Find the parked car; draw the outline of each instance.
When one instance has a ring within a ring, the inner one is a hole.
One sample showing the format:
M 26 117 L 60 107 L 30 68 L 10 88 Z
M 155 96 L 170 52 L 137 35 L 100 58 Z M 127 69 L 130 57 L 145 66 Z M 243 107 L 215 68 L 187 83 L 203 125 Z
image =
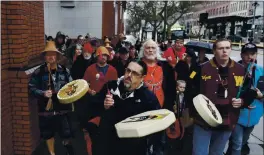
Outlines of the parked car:
M 242 42 L 243 40 L 243 38 L 239 36 L 233 35 L 231 35 L 226 38 L 232 41 L 230 42 Z

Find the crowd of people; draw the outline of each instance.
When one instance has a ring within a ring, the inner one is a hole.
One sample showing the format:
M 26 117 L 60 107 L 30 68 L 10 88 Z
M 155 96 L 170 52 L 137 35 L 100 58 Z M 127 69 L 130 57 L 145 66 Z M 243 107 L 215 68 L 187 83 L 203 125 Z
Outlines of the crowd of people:
M 238 63 L 230 58 L 231 48 L 231 42 L 226 39 L 219 39 L 213 45 L 213 58 L 209 60 L 205 55 L 205 50 L 199 51 L 197 57 L 193 49 L 184 48 L 184 41 L 179 39 L 173 44 L 170 39 L 166 45 L 163 41 L 158 43 L 150 39 L 142 43 L 138 40 L 135 45 L 125 42 L 125 36 L 120 33 L 118 43 L 113 45 L 110 38 L 106 36 L 101 41 L 88 36 L 78 36 L 76 41 L 59 32 L 54 40 L 51 36 L 45 38 L 47 42 L 45 49 L 42 53 L 45 61 L 33 74 L 29 83 L 29 92 L 38 99 L 40 132 L 42 138 L 46 141 L 48 149 L 51 155 L 55 155 L 54 140 L 54 134 L 58 132 L 69 155 L 74 155 L 74 149 L 71 144 L 73 135 L 68 114 L 74 111 L 83 130 L 89 137 L 90 148 L 88 148 L 88 154 L 99 155 L 162 155 L 171 154 L 216 155 L 222 155 L 226 144 L 229 140 L 228 155 L 241 155 L 241 149 L 245 153 L 249 136 L 263 114 L 263 69 L 255 62 L 257 55 L 257 46 L 252 43 L 245 44 L 240 52 L 242 60 Z M 175 113 L 177 126 L 173 125 L 166 130 L 141 138 L 131 138 L 123 139 L 118 137 L 114 125 L 128 117 L 144 112 L 159 109 L 167 109 Z M 211 127 L 199 115 L 193 105 L 193 98 L 199 94 L 204 94 L 215 104 L 223 119 L 223 123 L 217 127 Z M 75 79 L 85 79 L 89 84 L 89 90 L 84 97 L 72 104 L 60 104 L 57 98 L 57 93 L 61 87 Z M 241 85 L 244 89 L 238 97 L 237 94 Z M 65 60 L 64 65 L 59 64 L 60 60 Z M 165 132 L 175 130 L 175 133 Z

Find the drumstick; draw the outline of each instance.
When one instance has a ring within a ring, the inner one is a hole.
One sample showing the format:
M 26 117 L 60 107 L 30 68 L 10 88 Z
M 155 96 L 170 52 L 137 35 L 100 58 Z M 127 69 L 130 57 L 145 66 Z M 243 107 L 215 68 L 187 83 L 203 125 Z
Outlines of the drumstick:
M 107 95 L 111 95 L 111 93 L 108 86 L 108 82 L 107 84 Z
M 48 111 L 53 108 L 52 102 L 52 98 L 50 96 L 48 102 L 46 106 L 46 110 Z M 48 62 L 47 65 L 49 73 L 49 81 L 48 86 L 49 88 L 47 89 L 51 90 L 51 79 L 50 78 L 51 74 L 50 65 Z
M 112 95 L 109 89 L 108 84 L 109 83 L 106 84 L 107 90 L 107 95 Z M 113 105 L 114 107 L 114 104 Z
M 255 67 L 256 66 L 253 66 L 254 67 L 252 68 L 252 66 L 252 65 L 255 65 L 254 64 L 253 59 L 251 59 L 249 64 L 247 68 L 247 71 L 243 79 L 243 81 L 239 88 L 239 90 L 237 94 L 236 99 L 238 99 L 239 98 L 244 86 L 244 84 L 246 80 L 245 80 L 248 76 L 248 75 L 252 69 L 253 70 L 254 71 L 254 70 L 253 68 Z

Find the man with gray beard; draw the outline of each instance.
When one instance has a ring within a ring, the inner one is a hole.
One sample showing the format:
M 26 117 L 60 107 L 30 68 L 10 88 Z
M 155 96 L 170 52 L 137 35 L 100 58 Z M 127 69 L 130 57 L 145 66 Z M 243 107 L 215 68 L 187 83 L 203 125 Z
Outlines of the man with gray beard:
M 111 81 L 105 84 L 101 91 L 97 95 L 99 101 L 98 105 L 102 107 L 101 119 L 99 127 L 99 136 L 96 142 L 93 146 L 93 154 L 98 155 L 146 155 L 147 152 L 152 140 L 149 139 L 149 137 L 141 138 L 131 138 L 122 139 L 118 138 L 114 125 L 119 122 L 131 116 L 142 113 L 147 111 L 160 109 L 159 102 L 155 95 L 144 86 L 143 80 L 147 72 L 147 68 L 146 64 L 142 61 L 137 62 L 133 61 L 134 62 L 130 62 L 125 70 L 125 74 L 120 78 L 116 81 Z
M 159 60 L 161 57 L 159 53 L 159 49 L 157 43 L 151 39 L 146 41 L 143 45 L 143 47 L 139 54 L 139 58 L 146 63 L 147 67 L 147 73 L 143 80 L 145 85 L 147 86 L 149 90 L 153 92 L 158 99 L 161 108 L 167 109 L 173 111 L 174 99 L 175 101 L 176 93 L 176 89 L 175 73 L 172 66 L 166 61 L 161 61 Z M 165 151 L 166 143 L 166 139 L 165 132 L 156 133 L 162 137 L 161 145 L 160 143 L 154 144 L 153 150 L 155 154 L 159 155 L 163 155 Z

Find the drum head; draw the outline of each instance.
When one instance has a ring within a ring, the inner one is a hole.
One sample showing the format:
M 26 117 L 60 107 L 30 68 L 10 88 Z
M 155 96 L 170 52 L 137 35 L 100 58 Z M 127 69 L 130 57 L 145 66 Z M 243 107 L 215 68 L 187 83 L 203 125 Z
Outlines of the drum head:
M 75 80 L 67 84 L 60 89 L 57 95 L 58 100 L 63 104 L 69 104 L 74 102 L 78 100 L 86 94 L 89 88 L 89 87 L 88 83 L 85 80 L 81 79 L 77 79 L 79 80 Z
M 193 100 L 194 106 L 199 114 L 203 119 L 206 123 L 207 122 L 210 126 L 215 127 L 221 124 L 222 124 L 222 118 L 218 110 L 212 102 L 205 96 L 201 94 L 198 94 Z
M 119 137 L 122 138 L 137 138 L 146 136 L 166 129 L 167 128 L 173 123 L 174 123 L 176 119 L 174 113 L 166 109 L 162 109 L 158 110 L 148 111 L 128 118 L 116 124 L 115 125 L 116 130 Z

